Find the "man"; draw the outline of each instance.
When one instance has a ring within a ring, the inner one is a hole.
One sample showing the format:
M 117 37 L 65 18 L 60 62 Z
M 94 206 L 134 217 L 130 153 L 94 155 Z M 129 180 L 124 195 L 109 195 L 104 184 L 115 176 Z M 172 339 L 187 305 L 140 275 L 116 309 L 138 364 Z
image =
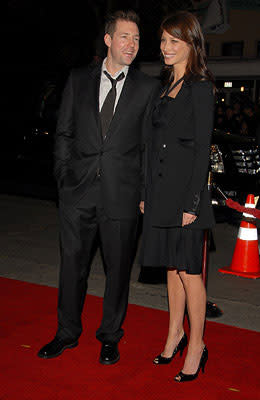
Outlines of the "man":
M 101 364 L 113 364 L 119 360 L 118 343 L 123 335 L 122 325 L 127 309 L 130 274 L 134 253 L 141 185 L 141 160 L 142 134 L 147 106 L 157 85 L 156 81 L 140 72 L 129 67 L 138 52 L 139 42 L 138 16 L 133 11 L 123 12 L 119 11 L 109 17 L 106 25 L 104 40 L 108 49 L 106 58 L 101 66 L 94 66 L 72 71 L 64 91 L 57 127 L 55 153 L 56 165 L 55 169 L 59 190 L 60 206 L 59 210 L 60 218 L 61 261 L 58 306 L 58 328 L 55 338 L 38 352 L 40 358 L 51 358 L 60 355 L 65 349 L 77 346 L 79 337 L 82 331 L 81 315 L 86 294 L 92 249 L 97 233 L 99 233 L 106 266 L 106 283 L 104 297 L 102 322 L 96 334 L 97 339 L 102 343 L 100 358 Z

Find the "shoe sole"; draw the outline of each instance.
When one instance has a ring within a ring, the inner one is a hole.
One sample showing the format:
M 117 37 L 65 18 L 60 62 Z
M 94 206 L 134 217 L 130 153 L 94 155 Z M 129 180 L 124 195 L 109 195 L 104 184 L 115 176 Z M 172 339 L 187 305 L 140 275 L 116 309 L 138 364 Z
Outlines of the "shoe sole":
M 114 364 L 118 362 L 120 358 L 120 355 L 117 355 L 119 356 L 115 359 L 111 361 L 108 361 L 102 360 L 100 357 L 99 361 L 101 364 L 106 365 L 110 365 Z
M 64 352 L 64 350 L 73 348 L 77 346 L 78 345 L 78 341 L 74 342 L 74 343 L 64 346 L 60 352 L 56 353 L 53 355 L 49 356 L 37 354 L 39 358 L 45 359 L 49 359 L 58 357 L 60 355 Z

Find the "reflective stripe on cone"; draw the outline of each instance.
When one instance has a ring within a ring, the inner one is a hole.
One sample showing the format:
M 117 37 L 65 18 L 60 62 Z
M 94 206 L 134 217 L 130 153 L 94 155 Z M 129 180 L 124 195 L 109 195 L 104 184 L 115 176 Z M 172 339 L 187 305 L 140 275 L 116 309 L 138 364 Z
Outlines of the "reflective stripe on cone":
M 252 228 L 248 228 L 240 227 L 239 230 L 238 234 L 238 238 L 242 240 L 246 240 L 251 241 L 258 240 L 258 238 L 257 229 Z
M 245 203 L 245 207 L 248 208 L 255 208 L 255 204 L 247 203 Z M 249 218 L 254 218 L 255 220 L 255 216 L 254 216 L 250 214 L 248 214 L 244 212 L 243 215 L 244 217 Z

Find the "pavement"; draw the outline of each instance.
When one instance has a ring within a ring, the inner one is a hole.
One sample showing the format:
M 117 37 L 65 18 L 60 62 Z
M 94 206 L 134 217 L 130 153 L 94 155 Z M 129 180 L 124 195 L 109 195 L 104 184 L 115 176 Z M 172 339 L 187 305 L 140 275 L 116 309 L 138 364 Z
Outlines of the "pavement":
M 1 243 L 0 264 L 0 276 L 54 287 L 58 286 L 59 252 L 58 212 L 55 202 L 15 196 L 2 195 L 0 197 L 0 239 Z M 213 234 L 216 250 L 211 252 L 209 261 L 207 293 L 209 301 L 216 303 L 223 312 L 222 316 L 212 320 L 217 322 L 260 332 L 260 279 L 255 280 L 243 278 L 232 275 L 221 274 L 218 269 L 230 264 L 236 241 L 238 227 L 223 223 L 218 223 L 213 230 Z M 162 310 L 168 310 L 166 284 L 146 284 L 138 282 L 140 266 L 135 258 L 131 277 L 129 302 L 135 304 Z M 101 256 L 98 250 L 93 260 L 89 283 L 88 294 L 99 296 L 103 296 L 105 282 Z

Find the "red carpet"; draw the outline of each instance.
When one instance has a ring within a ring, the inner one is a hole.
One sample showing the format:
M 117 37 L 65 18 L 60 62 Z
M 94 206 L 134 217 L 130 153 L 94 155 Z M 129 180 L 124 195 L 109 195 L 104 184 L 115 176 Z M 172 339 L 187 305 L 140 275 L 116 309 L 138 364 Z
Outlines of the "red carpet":
M 173 377 L 183 365 L 179 356 L 168 366 L 154 366 L 151 361 L 162 348 L 167 331 L 167 312 L 131 305 L 124 326 L 126 333 L 120 344 L 121 360 L 114 366 L 103 366 L 97 362 L 101 345 L 95 338 L 95 331 L 99 324 L 102 308 L 102 299 L 91 296 L 87 297 L 84 316 L 84 332 L 77 348 L 65 351 L 61 357 L 50 360 L 39 359 L 36 354 L 40 347 L 53 337 L 56 326 L 56 289 L 7 279 L 0 278 L 1 329 L 0 334 L 1 351 L 0 362 L 0 400 L 135 400 L 159 400 L 164 399 L 189 400 L 255 400 L 260 399 L 260 333 L 231 327 L 211 322 L 206 323 L 206 342 L 209 349 L 209 360 L 206 366 L 206 373 L 193 382 L 180 384 L 174 382 Z

